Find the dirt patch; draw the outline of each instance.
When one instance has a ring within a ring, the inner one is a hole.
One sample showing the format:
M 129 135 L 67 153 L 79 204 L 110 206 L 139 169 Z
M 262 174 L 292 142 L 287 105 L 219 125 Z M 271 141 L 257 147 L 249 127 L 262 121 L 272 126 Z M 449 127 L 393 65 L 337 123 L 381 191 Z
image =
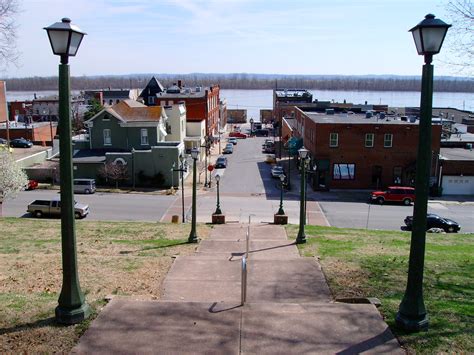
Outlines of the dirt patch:
M 331 290 L 334 298 L 359 297 L 367 297 L 364 285 L 368 275 L 365 271 L 361 269 L 358 265 L 346 262 L 342 262 L 335 258 L 327 258 L 321 262 L 323 271 L 331 286 Z
M 77 342 L 80 336 L 87 327 L 88 322 L 79 325 L 65 326 L 57 325 L 54 319 L 54 313 L 62 283 L 60 223 L 56 220 L 41 220 L 0 219 L 0 228 L 2 232 L 0 239 L 0 334 L 0 353 L 15 353 L 30 352 L 37 353 L 68 352 Z M 110 295 L 124 295 L 142 299 L 160 299 L 163 280 L 177 255 L 188 255 L 194 253 L 197 245 L 186 243 L 190 225 L 122 222 L 115 223 L 80 221 L 76 229 L 78 264 L 80 283 L 87 301 L 97 314 L 105 304 L 105 298 Z M 209 226 L 199 225 L 198 230 L 200 238 L 207 238 L 210 231 Z

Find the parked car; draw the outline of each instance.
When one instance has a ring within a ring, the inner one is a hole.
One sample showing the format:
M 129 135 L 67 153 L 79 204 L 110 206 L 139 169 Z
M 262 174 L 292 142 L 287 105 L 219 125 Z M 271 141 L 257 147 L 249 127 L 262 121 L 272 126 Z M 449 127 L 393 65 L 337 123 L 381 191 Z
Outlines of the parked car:
M 400 202 L 405 205 L 409 205 L 415 201 L 415 189 L 411 187 L 392 186 L 388 187 L 386 191 L 378 191 L 372 192 L 371 196 L 371 200 L 376 202 L 380 204 L 387 202 Z
M 275 154 L 267 154 L 265 158 L 265 162 L 271 164 L 276 163 L 276 158 Z
M 10 146 L 16 148 L 31 148 L 33 145 L 34 144 L 30 141 L 26 139 L 22 138 L 18 138 L 10 141 Z
M 226 168 L 227 166 L 227 158 L 223 156 L 220 156 L 216 161 L 215 165 L 213 166 L 217 169 L 222 168 Z
M 273 178 L 279 178 L 281 174 L 282 175 L 286 175 L 285 174 L 283 167 L 279 166 L 280 165 L 276 165 L 272 167 L 271 172 Z
M 242 139 L 246 139 L 247 137 L 247 135 L 243 133 L 235 131 L 229 133 L 229 137 L 233 137 Z
M 233 145 L 232 143 L 228 143 L 223 150 L 223 154 L 232 154 L 233 152 Z
M 38 182 L 35 180 L 30 179 L 27 184 L 25 188 L 27 190 L 33 190 L 37 188 L 38 188 Z
M 96 186 L 95 179 L 74 179 L 73 181 L 73 185 L 74 193 L 79 193 L 90 194 L 95 193 L 96 189 Z
M 0 145 L 6 145 L 7 144 L 7 140 L 2 138 L 0 138 Z
M 426 225 L 427 230 L 434 228 L 439 228 L 443 230 L 448 233 L 455 233 L 459 231 L 461 227 L 458 223 L 450 219 L 444 218 L 438 215 L 434 214 L 427 214 L 427 227 Z M 411 230 L 413 223 L 413 216 L 407 216 L 404 221 L 407 229 Z
M 231 137 L 227 139 L 228 144 L 229 143 L 233 143 L 231 144 L 235 145 L 237 144 L 237 138 L 233 137 Z
M 60 216 L 61 212 L 61 201 L 57 199 L 51 200 L 36 200 L 30 203 L 27 208 L 27 212 L 32 213 L 35 217 L 40 218 L 45 215 L 54 216 Z M 75 218 L 85 218 L 89 213 L 89 206 L 75 202 L 74 207 L 74 212 Z
M 268 137 L 269 135 L 269 131 L 266 129 L 256 129 L 254 132 L 255 135 L 258 136 L 263 136 Z

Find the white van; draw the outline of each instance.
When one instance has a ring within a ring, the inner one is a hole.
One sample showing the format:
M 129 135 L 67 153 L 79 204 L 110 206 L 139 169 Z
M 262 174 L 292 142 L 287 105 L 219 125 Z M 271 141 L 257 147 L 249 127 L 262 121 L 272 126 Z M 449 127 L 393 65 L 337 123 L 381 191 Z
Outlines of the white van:
M 88 194 L 95 193 L 96 189 L 95 179 L 74 179 L 73 181 L 73 185 L 74 193 L 83 193 Z

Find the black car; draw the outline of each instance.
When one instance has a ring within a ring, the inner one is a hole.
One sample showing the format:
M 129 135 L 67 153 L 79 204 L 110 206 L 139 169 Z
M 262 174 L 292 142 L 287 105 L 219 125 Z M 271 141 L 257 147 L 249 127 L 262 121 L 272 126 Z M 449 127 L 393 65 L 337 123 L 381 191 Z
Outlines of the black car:
M 439 216 L 435 214 L 427 214 L 427 230 L 433 228 L 439 228 L 443 230 L 448 233 L 455 233 L 459 231 L 461 227 L 458 223 L 450 219 L 444 218 Z M 411 231 L 413 223 L 413 216 L 407 216 L 404 221 L 407 227 Z
M 226 168 L 227 166 L 227 158 L 222 156 L 218 158 L 215 164 L 215 168 L 217 169 L 222 168 Z
M 266 129 L 256 129 L 254 132 L 255 135 L 258 136 L 263 137 L 261 136 L 265 137 L 268 137 L 269 135 L 269 131 Z
M 18 138 L 10 141 L 10 146 L 16 148 L 31 148 L 33 145 L 34 144 L 30 141 L 26 139 L 22 138 Z
M 2 138 L 0 138 L 0 145 L 6 145 L 7 144 L 7 140 Z

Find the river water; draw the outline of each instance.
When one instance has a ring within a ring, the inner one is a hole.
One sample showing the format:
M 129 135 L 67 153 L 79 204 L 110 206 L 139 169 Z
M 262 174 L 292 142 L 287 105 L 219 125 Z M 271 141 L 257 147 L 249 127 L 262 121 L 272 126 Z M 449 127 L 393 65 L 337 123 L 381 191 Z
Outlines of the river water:
M 313 99 L 317 99 L 323 101 L 350 102 L 356 104 L 362 104 L 366 102 L 369 104 L 385 104 L 392 107 L 408 107 L 419 106 L 420 100 L 420 92 L 374 91 L 331 91 L 309 90 L 313 95 Z M 228 109 L 248 109 L 247 117 L 259 120 L 259 109 L 271 109 L 273 104 L 272 90 L 228 90 L 222 89 L 220 96 L 226 99 Z M 471 111 L 474 111 L 474 93 L 463 93 L 435 92 L 433 96 L 433 107 L 448 107 Z M 7 101 L 24 100 L 30 100 L 34 98 L 34 92 L 28 91 L 23 91 L 19 92 L 9 91 L 7 94 Z M 57 95 L 57 91 L 36 91 L 37 97 L 52 95 Z M 73 91 L 73 94 L 78 94 L 80 91 Z

